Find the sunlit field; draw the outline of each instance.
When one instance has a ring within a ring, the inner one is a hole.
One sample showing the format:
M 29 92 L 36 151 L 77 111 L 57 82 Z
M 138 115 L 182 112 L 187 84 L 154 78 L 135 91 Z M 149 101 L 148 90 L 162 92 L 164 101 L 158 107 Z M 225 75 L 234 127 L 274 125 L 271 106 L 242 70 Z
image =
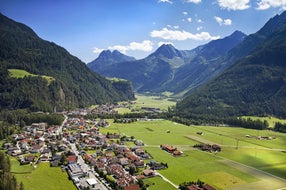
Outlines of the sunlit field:
M 259 182 L 260 179 L 253 175 L 246 173 L 221 161 L 225 158 L 233 160 L 256 168 L 284 178 L 286 173 L 286 165 L 285 154 L 282 150 L 285 148 L 286 138 L 286 134 L 278 133 L 266 130 L 262 131 L 241 128 L 221 127 L 191 126 L 187 126 L 164 120 L 140 121 L 128 124 L 122 124 L 114 123 L 110 120 L 112 126 L 100 130 L 103 132 L 114 132 L 122 134 L 120 135 L 132 136 L 143 141 L 146 144 L 144 148 L 152 155 L 154 160 L 161 162 L 168 162 L 169 169 L 159 171 L 164 176 L 177 185 L 185 181 L 195 181 L 199 179 L 213 185 L 219 189 L 227 189 L 244 185 L 253 182 Z M 193 149 L 192 145 L 206 141 L 210 143 L 218 144 L 222 146 L 222 152 L 216 154 L 212 153 L 208 153 Z M 184 152 L 181 157 L 175 157 L 164 151 L 159 148 L 160 144 L 171 144 Z M 252 138 L 248 138 L 244 135 L 258 136 L 257 135 L 276 137 L 272 140 L 260 140 Z M 198 135 L 197 132 L 203 132 L 203 135 Z M 155 188 L 156 184 L 149 188 Z

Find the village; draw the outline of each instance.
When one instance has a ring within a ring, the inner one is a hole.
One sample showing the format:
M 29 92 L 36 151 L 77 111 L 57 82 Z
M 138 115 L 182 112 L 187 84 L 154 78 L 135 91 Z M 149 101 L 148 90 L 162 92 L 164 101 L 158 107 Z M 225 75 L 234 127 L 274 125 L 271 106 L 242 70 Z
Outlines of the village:
M 7 152 L 7 154 L 18 158 L 19 164 L 23 165 L 28 164 L 32 165 L 36 168 L 37 164 L 41 162 L 49 162 L 51 167 L 62 167 L 62 172 L 66 171 L 71 179 L 78 189 L 140 189 L 141 180 L 145 178 L 149 178 L 157 175 L 156 170 L 164 169 L 168 167 L 167 163 L 159 163 L 152 159 L 151 155 L 143 149 L 144 144 L 141 140 L 137 140 L 133 137 L 120 136 L 120 134 L 112 133 L 102 134 L 99 129 L 103 127 L 108 127 L 109 123 L 102 119 L 94 120 L 89 119 L 85 120 L 79 113 L 79 117 L 71 117 L 66 116 L 65 120 L 61 126 L 49 126 L 45 123 L 34 123 L 30 126 L 26 126 L 21 134 L 16 134 L 12 135 L 12 142 L 8 142 L 3 145 Z M 126 146 L 124 142 L 132 142 L 135 146 Z M 178 156 L 182 153 L 179 151 L 175 150 L 174 154 Z

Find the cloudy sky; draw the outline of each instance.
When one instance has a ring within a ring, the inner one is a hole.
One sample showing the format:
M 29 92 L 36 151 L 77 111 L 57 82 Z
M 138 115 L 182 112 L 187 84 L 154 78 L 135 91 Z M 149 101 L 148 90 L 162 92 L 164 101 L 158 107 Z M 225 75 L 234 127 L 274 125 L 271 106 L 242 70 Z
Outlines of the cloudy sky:
M 177 49 L 184 50 L 190 50 L 200 45 L 205 44 L 211 40 L 221 38 L 229 35 L 237 29 L 247 34 L 253 33 L 260 29 L 269 19 L 277 14 L 281 14 L 286 8 L 286 0 L 0 0 L 0 12 L 12 19 L 25 24 L 32 28 L 40 37 L 46 40 L 54 42 L 63 47 L 86 63 L 95 59 L 102 50 L 107 49 L 113 50 L 116 49 L 128 55 L 138 58 L 143 58 L 157 49 L 160 44 L 167 43 L 172 43 Z

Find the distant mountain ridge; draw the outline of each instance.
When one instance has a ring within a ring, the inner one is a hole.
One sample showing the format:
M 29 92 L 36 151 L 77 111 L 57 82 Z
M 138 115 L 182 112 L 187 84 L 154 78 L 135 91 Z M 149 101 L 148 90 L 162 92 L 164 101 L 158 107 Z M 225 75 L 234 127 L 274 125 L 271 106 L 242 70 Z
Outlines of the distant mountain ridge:
M 200 46 L 192 50 L 179 50 L 170 44 L 164 44 L 161 46 L 154 52 L 145 58 L 140 60 L 116 61 L 99 62 L 101 55 L 94 61 L 88 64 L 89 68 L 98 73 L 108 77 L 115 77 L 127 79 L 132 82 L 134 89 L 138 92 L 151 92 L 160 93 L 166 91 L 170 91 L 176 93 L 183 91 L 187 92 L 189 88 L 196 87 L 210 79 L 216 72 L 214 72 L 219 66 L 209 69 L 210 65 L 205 65 L 206 61 L 222 56 L 230 49 L 242 41 L 246 35 L 239 31 L 235 31 L 233 34 L 223 39 L 212 41 L 206 45 Z M 189 79 L 190 75 L 196 77 L 196 79 Z M 204 76 L 208 76 L 205 81 Z
M 118 85 L 115 81 L 110 81 L 103 77 L 90 71 L 86 65 L 77 58 L 71 55 L 63 48 L 52 42 L 45 41 L 38 37 L 32 29 L 25 25 L 14 21 L 1 14 L 0 15 L 0 70 L 1 74 L 0 91 L 0 109 L 10 109 L 27 108 L 35 111 L 39 110 L 44 111 L 62 110 L 74 107 L 83 107 L 95 104 L 106 103 L 134 99 L 134 95 L 131 84 L 128 82 Z M 33 77 L 15 78 L 10 76 L 8 69 L 18 69 L 26 71 L 39 77 Z M 55 79 L 49 83 L 42 76 L 52 76 Z
M 286 117 L 286 54 L 286 13 L 285 11 L 280 15 L 278 15 L 269 20 L 259 31 L 245 38 L 243 42 L 229 52 L 228 57 L 237 59 L 233 65 L 225 70 L 219 75 L 194 93 L 191 94 L 181 102 L 177 104 L 177 111 L 180 116 L 190 118 L 224 118 L 232 116 L 251 115 L 265 116 L 266 115 L 273 115 L 284 118 Z
M 87 64 L 88 67 L 93 70 L 97 70 L 99 68 L 103 68 L 107 66 L 107 65 L 111 65 L 116 63 L 121 62 L 135 61 L 136 59 L 133 57 L 128 56 L 123 54 L 116 50 L 112 51 L 108 50 L 104 50 L 99 54 L 98 58 L 91 62 Z

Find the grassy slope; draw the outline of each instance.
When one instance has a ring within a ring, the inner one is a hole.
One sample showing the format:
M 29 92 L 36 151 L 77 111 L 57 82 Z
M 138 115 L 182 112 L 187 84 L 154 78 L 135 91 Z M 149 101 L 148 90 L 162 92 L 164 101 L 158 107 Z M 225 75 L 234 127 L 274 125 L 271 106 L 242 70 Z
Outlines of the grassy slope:
M 186 137 L 191 135 L 201 138 L 209 140 L 215 143 L 224 145 L 223 150 L 219 155 L 260 169 L 281 177 L 285 177 L 286 170 L 285 153 L 280 151 L 268 150 L 264 148 L 270 148 L 285 149 L 286 134 L 263 131 L 252 130 L 240 128 L 216 127 L 193 126 L 189 127 L 163 120 L 164 121 L 142 121 L 130 124 L 113 124 L 108 128 L 102 129 L 103 132 L 119 132 L 123 135 L 133 136 L 144 141 L 148 145 L 144 148 L 154 157 L 154 159 L 160 162 L 167 162 L 169 167 L 167 170 L 162 170 L 159 172 L 176 184 L 187 181 L 200 179 L 214 185 L 219 189 L 224 189 L 245 184 L 251 182 L 258 180 L 252 176 L 242 172 L 225 164 L 221 163 L 219 158 L 215 158 L 214 155 L 191 149 L 193 145 L 198 142 Z M 184 151 L 184 156 L 176 158 L 159 149 L 159 144 L 170 144 L 175 146 Z M 247 134 L 255 136 L 258 132 L 261 135 L 275 135 L 277 139 L 266 141 L 246 138 L 245 135 Z M 200 136 L 195 133 L 199 131 L 203 131 L 204 135 Z M 235 139 L 239 139 L 238 144 L 239 148 L 236 150 L 237 140 Z M 167 129 L 172 132 L 166 133 Z
M 24 70 L 18 69 L 8 69 L 11 77 L 16 78 L 22 78 L 30 76 L 30 77 L 34 77 L 39 76 L 28 72 Z M 45 78 L 43 79 L 47 80 L 48 84 L 50 84 L 53 80 L 54 82 L 55 78 L 50 76 L 46 76 L 44 75 L 40 77 Z

